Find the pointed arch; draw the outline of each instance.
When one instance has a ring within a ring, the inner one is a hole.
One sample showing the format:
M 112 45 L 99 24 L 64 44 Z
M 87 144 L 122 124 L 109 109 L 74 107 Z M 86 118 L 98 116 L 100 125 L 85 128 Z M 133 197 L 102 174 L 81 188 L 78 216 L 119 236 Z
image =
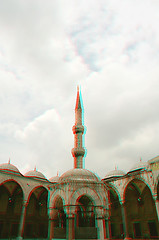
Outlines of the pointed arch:
M 121 201 L 125 201 L 125 192 L 127 188 L 127 187 L 131 182 L 136 181 L 140 181 L 146 185 L 144 186 L 147 186 L 152 193 L 151 188 L 149 184 L 144 178 L 140 176 L 141 177 L 137 177 L 131 178 L 125 183 L 123 187 L 120 196 L 121 194 Z
M 123 200 L 124 198 L 124 207 L 125 205 L 127 224 L 128 224 L 129 236 L 133 238 L 139 238 L 143 237 L 154 238 L 158 237 L 158 230 L 157 232 L 158 227 L 157 226 L 158 222 L 156 209 L 154 200 L 151 189 L 149 185 L 146 181 L 139 177 L 136 177 L 127 182 L 127 183 L 124 189 Z M 144 226 L 146 221 L 146 226 L 149 226 L 149 228 Z
M 19 180 L 12 178 L 7 178 L 9 177 L 5 178 L 1 178 L 0 181 L 0 186 L 8 182 L 15 182 L 19 187 L 20 185 L 21 190 L 22 188 L 23 198 L 25 198 L 25 194 L 26 190 L 25 192 L 25 186 L 23 182 L 18 179 Z
M 66 205 L 67 199 L 67 197 L 65 191 L 62 189 L 58 189 L 57 191 L 56 189 L 50 197 L 50 201 L 49 202 L 50 210 L 52 208 L 54 203 L 56 199 L 56 197 L 60 196 L 63 200 L 63 205 Z
M 69 199 L 69 205 L 76 205 L 76 202 L 79 197 L 83 195 L 85 195 L 89 197 L 91 200 L 92 198 L 92 201 L 95 207 L 96 206 L 103 206 L 103 204 L 102 200 L 99 196 L 96 191 L 88 187 L 82 187 L 84 188 L 80 188 L 74 192 L 72 194 Z
M 0 238 L 7 238 L 16 237 L 18 233 L 18 231 L 20 220 L 21 213 L 24 195 L 23 190 L 19 183 L 13 179 L 2 179 L 5 181 L 1 181 L 0 186 L 0 220 L 1 224 L 0 233 Z M 9 220 L 6 223 L 6 215 Z
M 159 173 L 158 175 L 155 182 L 155 190 L 154 190 L 158 200 L 159 200 Z
M 49 210 L 50 222 L 50 232 L 51 238 L 58 238 L 65 239 L 66 237 L 66 212 L 65 208 L 66 196 L 64 191 L 60 189 L 59 189 L 53 193 L 50 199 L 50 206 Z
M 28 194 L 27 203 L 25 223 L 24 230 L 24 238 L 45 238 L 47 237 L 48 229 L 48 190 L 45 186 L 39 185 L 37 185 L 32 188 Z

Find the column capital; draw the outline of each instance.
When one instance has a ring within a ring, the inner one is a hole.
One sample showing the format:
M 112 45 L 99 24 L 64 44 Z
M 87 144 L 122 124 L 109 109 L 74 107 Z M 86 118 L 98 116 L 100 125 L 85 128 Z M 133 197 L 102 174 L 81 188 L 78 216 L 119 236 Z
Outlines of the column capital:
M 157 194 L 153 194 L 153 197 L 154 201 L 159 201 Z
M 95 206 L 96 218 L 97 219 L 104 219 L 105 218 L 105 214 L 106 214 L 105 210 L 103 206 Z
M 58 209 L 54 207 L 49 207 L 48 210 L 48 214 L 50 219 L 54 219 L 58 211 Z
M 23 200 L 22 205 L 23 207 L 27 207 L 28 203 L 28 201 L 27 200 Z
M 120 199 L 119 201 L 120 205 L 123 205 L 124 207 L 125 203 L 125 199 Z
M 70 218 L 74 218 L 75 214 L 76 205 L 65 205 L 64 207 L 66 211 L 67 217 Z

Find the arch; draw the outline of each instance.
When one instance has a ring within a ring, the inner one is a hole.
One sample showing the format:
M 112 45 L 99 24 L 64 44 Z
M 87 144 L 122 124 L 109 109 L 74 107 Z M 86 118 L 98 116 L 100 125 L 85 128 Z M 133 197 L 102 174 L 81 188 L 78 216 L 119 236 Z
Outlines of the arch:
M 60 195 L 64 195 L 60 193 L 62 192 L 57 191 L 59 192 L 55 192 L 51 197 L 51 201 L 50 214 L 49 212 L 50 218 L 50 223 L 51 221 L 50 228 L 50 232 L 51 238 L 58 238 L 65 239 L 66 237 L 66 214 L 64 206 L 65 201 L 63 197 Z
M 24 231 L 24 238 L 47 238 L 48 230 L 48 191 L 46 187 L 39 185 L 31 189 L 31 190 L 28 195 L 26 213 Z
M 40 189 L 38 188 L 45 189 L 48 193 L 48 190 L 45 186 L 41 185 L 37 185 L 33 187 L 34 188 L 29 189 L 29 191 L 27 195 L 27 203 L 29 203 L 29 200 L 32 194 L 32 193 L 36 191 L 36 189 Z
M 135 180 L 143 182 L 150 190 L 152 192 L 150 185 L 148 183 L 144 178 L 140 177 L 135 177 L 130 179 L 124 184 L 124 185 L 121 192 L 121 201 L 125 201 L 125 192 L 127 188 L 127 186 L 133 181 L 137 181 Z
M 2 182 L 1 180 L 0 189 L 0 226 L 0 238 L 12 238 L 17 237 L 19 226 L 21 214 L 22 207 L 24 195 L 23 190 L 19 184 L 18 182 L 13 179 L 8 179 Z
M 124 230 L 123 223 L 122 213 L 121 206 L 121 198 L 118 190 L 114 185 L 110 184 L 108 185 L 109 205 L 109 215 L 110 219 L 109 232 L 111 238 L 115 238 L 118 239 L 123 238 L 123 234 Z
M 76 226 L 79 227 L 95 227 L 95 211 L 92 199 L 86 195 L 81 195 L 76 201 Z
M 52 194 L 50 198 L 49 205 L 49 207 L 51 210 L 56 199 L 56 197 L 60 196 L 63 200 L 63 204 L 66 205 L 67 204 L 67 200 L 66 193 L 65 194 L 64 190 L 61 189 L 55 190 Z
M 114 184 L 110 183 L 107 183 L 106 185 L 108 189 L 108 191 L 111 189 L 113 189 L 113 191 L 118 197 L 120 202 L 121 200 L 121 193 L 120 195 L 119 191 Z M 109 199 L 109 196 L 108 197 Z
M 98 205 L 102 202 L 97 201 L 97 197 L 95 200 L 95 195 L 93 196 L 91 196 L 92 191 L 88 193 L 85 191 L 81 192 L 79 192 L 79 193 L 76 197 L 75 205 L 73 206 L 75 211 L 74 218 L 75 216 L 75 238 L 78 239 L 84 239 L 82 238 L 89 239 L 97 239 L 97 221 L 96 216 L 100 216 L 98 215 L 96 215 L 96 207 L 103 207 L 100 205 Z
M 14 182 L 19 185 L 22 190 L 23 195 L 23 199 L 25 195 L 25 188 L 23 183 L 21 182 L 23 181 L 17 181 L 17 179 L 12 178 L 8 178 L 8 176 L 6 180 L 6 178 L 1 178 L 0 181 L 0 186 L 8 182 Z
M 158 222 L 156 209 L 155 204 L 150 187 L 149 186 L 142 178 L 135 178 L 131 179 L 127 184 L 124 193 L 123 200 L 124 198 L 124 207 L 125 205 L 127 223 L 129 235 L 132 238 L 142 238 L 140 237 L 149 238 L 154 238 L 158 237 L 159 232 L 158 234 L 157 226 Z
M 154 189 L 156 196 L 157 194 L 157 198 L 159 201 L 159 173 L 157 177 L 154 185 L 155 185 L 155 191 Z
M 92 198 L 92 200 L 94 204 L 94 206 L 103 206 L 103 203 L 99 196 L 96 192 L 96 191 L 88 187 L 82 187 L 84 188 L 80 188 L 74 192 L 72 194 L 69 199 L 69 205 L 76 205 L 77 198 L 78 200 L 80 196 L 85 195 L 89 197 L 91 200 Z

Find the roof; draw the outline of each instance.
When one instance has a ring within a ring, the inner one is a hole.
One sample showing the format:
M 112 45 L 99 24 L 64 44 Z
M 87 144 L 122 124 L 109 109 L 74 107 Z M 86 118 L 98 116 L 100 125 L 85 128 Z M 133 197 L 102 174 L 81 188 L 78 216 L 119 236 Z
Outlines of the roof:
M 159 156 L 155 156 L 157 157 L 150 159 L 152 160 L 147 161 L 151 164 L 154 163 L 159 162 Z
M 113 170 L 107 173 L 105 177 L 103 178 L 105 179 L 112 178 L 115 177 L 113 178 L 117 177 L 120 177 L 125 175 L 126 173 L 125 172 L 121 170 L 116 169 L 114 170 Z
M 59 176 L 55 176 L 49 179 L 49 181 L 53 183 L 56 182 L 60 181 L 59 180 Z
M 94 173 L 88 170 L 79 168 L 77 168 L 69 170 L 62 175 L 59 179 L 59 182 L 63 182 L 76 181 L 80 181 L 95 182 L 99 182 L 100 180 Z
M 0 164 L 0 171 L 6 172 L 9 173 L 21 175 L 20 170 L 19 172 L 18 168 L 11 164 L 9 163 L 11 162 L 7 163 Z
M 36 170 L 31 170 L 33 171 L 30 171 L 24 174 L 25 177 L 29 177 L 36 178 L 42 180 L 47 180 L 45 176 L 40 172 Z
M 149 163 L 145 162 L 139 161 L 141 162 L 138 162 L 135 164 L 134 165 L 128 172 L 128 173 L 136 171 L 142 170 L 147 168 L 148 164 Z

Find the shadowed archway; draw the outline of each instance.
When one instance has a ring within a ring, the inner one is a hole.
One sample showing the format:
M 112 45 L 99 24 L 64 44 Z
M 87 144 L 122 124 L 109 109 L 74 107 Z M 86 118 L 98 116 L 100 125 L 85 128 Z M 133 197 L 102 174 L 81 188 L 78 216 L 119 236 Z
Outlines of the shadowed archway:
M 121 208 L 121 206 L 117 192 L 113 189 L 114 188 L 109 187 L 109 194 L 110 212 L 110 225 L 109 227 L 110 235 L 112 238 L 116 238 L 118 239 L 123 238 L 124 235 L 123 222 Z
M 53 205 L 51 212 L 51 230 L 50 228 L 51 234 L 51 238 L 59 239 L 63 239 L 66 238 L 66 214 L 64 210 L 64 202 L 61 196 L 59 195 L 57 195 L 54 200 Z
M 154 238 L 158 237 L 158 223 L 156 210 L 155 203 L 150 190 L 146 183 L 139 179 L 133 179 L 127 186 L 125 190 L 125 203 L 128 226 L 129 236 L 133 238 L 142 238 L 140 237 L 149 238 Z
M 24 238 L 47 238 L 48 232 L 48 213 L 47 208 L 48 194 L 47 190 L 43 187 L 39 187 L 35 189 L 34 189 L 30 195 L 29 202 L 28 200 L 28 205 L 26 211 L 26 215 L 24 231 Z
M 95 214 L 95 207 L 91 198 L 86 195 L 83 195 L 79 197 L 76 202 L 76 207 L 75 226 L 75 237 L 78 239 L 87 238 L 87 239 L 91 238 L 92 239 L 96 239 L 97 237 L 97 232 Z
M 23 198 L 23 194 L 22 190 L 20 186 L 17 182 L 13 181 L 7 181 L 0 186 L 0 237 L 1 239 L 6 238 L 10 238 L 17 237 L 19 228 L 19 224 L 20 220 L 22 205 Z

